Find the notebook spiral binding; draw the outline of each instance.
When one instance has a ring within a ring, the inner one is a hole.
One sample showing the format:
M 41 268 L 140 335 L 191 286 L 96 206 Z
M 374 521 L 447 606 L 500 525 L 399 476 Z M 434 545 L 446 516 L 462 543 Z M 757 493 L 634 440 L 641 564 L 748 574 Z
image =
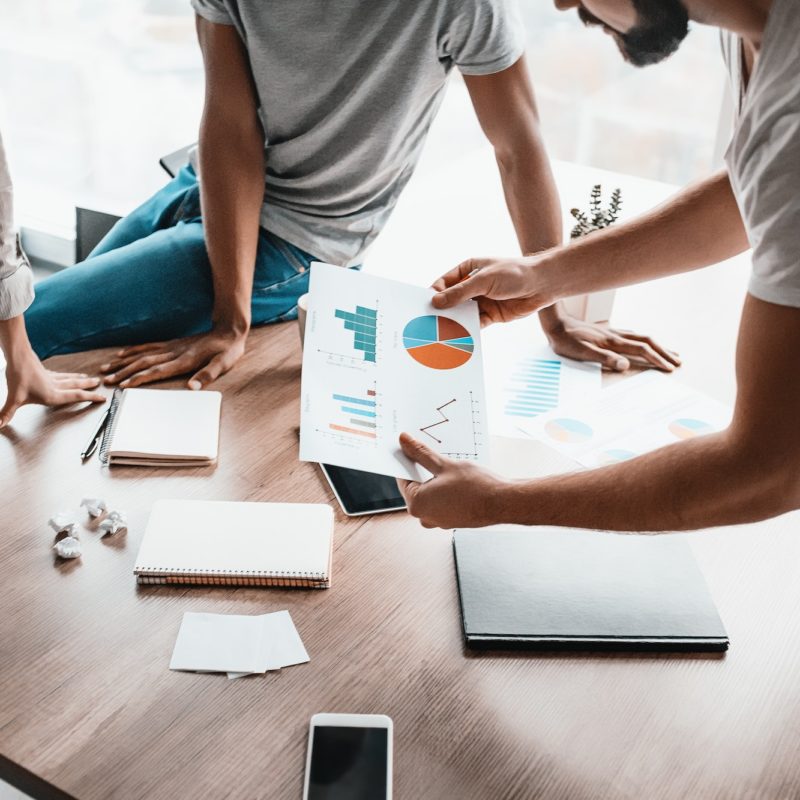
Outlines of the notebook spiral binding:
M 164 568 L 156 568 L 148 567 L 137 570 L 137 583 L 141 585 L 209 585 L 232 586 L 259 586 L 313 588 L 327 588 L 330 584 L 330 580 L 325 574 L 317 573 L 281 572 L 277 573 L 241 572 L 217 573 L 200 570 L 186 570 L 181 575 Z
M 99 449 L 98 454 L 99 459 L 102 464 L 107 465 L 109 461 L 108 453 L 113 437 L 117 419 L 117 414 L 119 410 L 124 390 L 120 388 L 116 388 L 113 394 L 109 405 L 108 420 L 104 430 Z

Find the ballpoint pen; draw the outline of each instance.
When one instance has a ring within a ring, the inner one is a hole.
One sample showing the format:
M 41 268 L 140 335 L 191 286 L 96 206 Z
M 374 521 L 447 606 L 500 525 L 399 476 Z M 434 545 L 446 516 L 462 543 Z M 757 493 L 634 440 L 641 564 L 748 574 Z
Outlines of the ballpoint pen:
M 81 453 L 81 460 L 85 461 L 93 454 L 97 447 L 98 443 L 107 423 L 109 414 L 110 407 L 105 410 L 96 427 L 89 441 L 84 449 Z

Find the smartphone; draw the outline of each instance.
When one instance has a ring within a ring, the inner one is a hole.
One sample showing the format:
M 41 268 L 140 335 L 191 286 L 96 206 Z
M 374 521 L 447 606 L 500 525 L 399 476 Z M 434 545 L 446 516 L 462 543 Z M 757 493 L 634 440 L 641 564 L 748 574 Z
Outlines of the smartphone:
M 310 722 L 303 800 L 392 800 L 392 749 L 393 721 L 386 715 L 332 714 L 314 714 Z
M 320 464 L 322 470 L 345 514 L 355 516 L 379 513 L 405 509 L 406 505 L 400 492 L 395 478 L 352 469 Z

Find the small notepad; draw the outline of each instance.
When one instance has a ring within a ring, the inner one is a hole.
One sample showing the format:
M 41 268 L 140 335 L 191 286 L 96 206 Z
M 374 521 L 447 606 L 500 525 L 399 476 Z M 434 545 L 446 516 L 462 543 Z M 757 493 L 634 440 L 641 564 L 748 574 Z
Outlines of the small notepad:
M 185 612 L 170 662 L 170 669 L 180 671 L 211 672 L 226 672 L 230 680 L 308 662 L 309 656 L 288 611 L 284 610 L 256 616 Z
M 249 673 L 266 670 L 264 664 L 261 620 L 258 616 L 193 613 L 186 612 L 183 619 L 170 664 L 170 669 L 182 671 L 233 672 Z
M 311 504 L 162 500 L 154 505 L 133 570 L 139 584 L 195 584 L 326 588 L 330 585 L 334 519 L 331 507 L 325 504 Z
M 217 462 L 221 404 L 221 393 L 213 391 L 165 390 L 133 388 L 115 391 L 109 411 L 109 420 L 100 450 L 100 460 L 111 465 L 178 466 L 208 466 Z

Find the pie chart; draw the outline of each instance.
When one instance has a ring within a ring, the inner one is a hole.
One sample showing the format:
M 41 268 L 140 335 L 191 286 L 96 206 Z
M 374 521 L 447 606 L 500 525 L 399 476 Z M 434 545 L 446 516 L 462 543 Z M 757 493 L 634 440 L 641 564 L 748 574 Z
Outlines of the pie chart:
M 588 441 L 593 435 L 594 431 L 590 426 L 578 420 L 567 418 L 561 418 L 548 421 L 545 425 L 545 431 L 554 439 L 561 442 L 574 444 Z
M 669 424 L 669 431 L 679 439 L 689 439 L 714 432 L 714 427 L 703 421 L 689 418 L 684 418 L 676 420 Z
M 636 452 L 625 449 L 614 448 L 603 451 L 598 457 L 598 465 L 609 465 L 626 461 L 637 456 Z
M 435 315 L 428 315 L 415 318 L 406 324 L 403 333 L 403 344 L 410 356 L 420 364 L 431 369 L 444 370 L 460 367 L 470 359 L 475 347 L 474 341 L 468 330 L 459 323 L 447 317 Z

